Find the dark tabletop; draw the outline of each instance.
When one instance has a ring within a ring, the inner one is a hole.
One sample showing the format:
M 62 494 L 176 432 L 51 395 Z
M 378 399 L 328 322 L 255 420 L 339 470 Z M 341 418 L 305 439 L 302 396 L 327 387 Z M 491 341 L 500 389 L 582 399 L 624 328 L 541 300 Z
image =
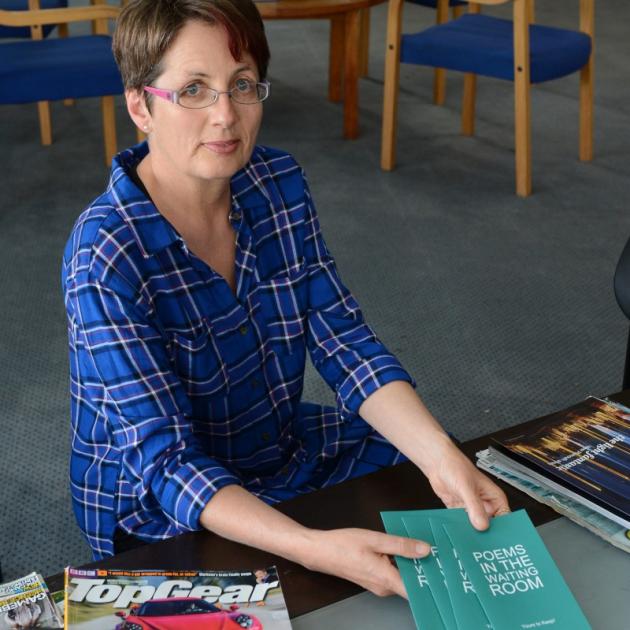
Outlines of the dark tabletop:
M 359 586 L 341 579 L 308 570 L 299 565 L 272 554 L 226 540 L 209 532 L 202 531 L 184 534 L 165 541 L 144 546 L 86 566 L 96 566 L 123 569 L 252 569 L 276 564 L 291 618 L 298 616 L 349 597 L 362 591 Z M 275 506 L 282 512 L 309 527 L 323 529 L 358 527 L 384 531 L 379 511 L 424 509 L 444 507 L 432 491 L 427 480 L 413 464 L 408 462 L 305 495 Z M 559 517 L 558 513 L 508 485 L 498 481 L 508 497 L 512 509 L 525 508 L 534 524 L 540 525 Z M 484 436 L 461 444 L 462 451 L 474 461 L 476 452 L 488 446 L 490 436 Z M 63 587 L 63 575 L 57 574 L 46 579 L 50 589 L 55 592 Z M 630 390 L 610 397 L 630 405 Z M 501 430 L 490 435 L 501 436 Z M 521 424 L 526 428 L 529 422 Z

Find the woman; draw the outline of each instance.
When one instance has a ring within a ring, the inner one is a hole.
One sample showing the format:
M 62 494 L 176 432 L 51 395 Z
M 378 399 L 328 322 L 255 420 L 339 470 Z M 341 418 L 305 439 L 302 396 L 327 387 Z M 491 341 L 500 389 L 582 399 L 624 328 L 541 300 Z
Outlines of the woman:
M 364 530 L 313 531 L 272 509 L 275 502 L 401 461 L 401 452 L 421 468 L 446 506 L 465 506 L 476 528 L 488 527 L 488 517 L 508 510 L 504 494 L 460 453 L 413 392 L 411 379 L 365 323 L 354 299 L 342 283 L 323 239 L 302 170 L 287 153 L 254 145 L 269 87 L 265 80 L 269 53 L 260 16 L 250 0 L 135 0 L 122 11 L 114 38 L 114 51 L 124 81 L 129 115 L 149 140 L 115 157 L 108 190 L 85 210 L 76 223 L 64 254 L 63 277 L 70 337 L 73 440 L 71 483 L 74 511 L 97 559 L 136 544 L 203 528 L 356 582 L 378 594 L 406 593 L 387 554 L 415 557 L 428 553 L 427 544 Z M 337 410 L 300 402 L 306 350 L 317 369 L 337 394 Z

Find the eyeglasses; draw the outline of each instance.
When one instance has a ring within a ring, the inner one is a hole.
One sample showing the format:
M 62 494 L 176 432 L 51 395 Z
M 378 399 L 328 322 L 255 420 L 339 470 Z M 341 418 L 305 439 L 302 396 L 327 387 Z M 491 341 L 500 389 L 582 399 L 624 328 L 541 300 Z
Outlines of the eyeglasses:
M 220 91 L 195 83 L 179 90 L 169 90 L 157 88 L 150 86 L 144 86 L 144 91 L 189 109 L 199 109 L 208 107 L 217 102 L 220 94 L 228 94 L 233 101 L 240 104 L 254 104 L 264 101 L 269 95 L 270 83 L 266 81 L 256 82 L 241 77 L 235 82 L 234 87 L 227 91 Z

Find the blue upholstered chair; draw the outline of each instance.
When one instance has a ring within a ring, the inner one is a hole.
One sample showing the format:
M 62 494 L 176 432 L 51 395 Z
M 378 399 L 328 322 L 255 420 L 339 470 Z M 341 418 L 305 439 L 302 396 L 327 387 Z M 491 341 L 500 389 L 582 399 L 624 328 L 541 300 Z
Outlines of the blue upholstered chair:
M 20 27 L 0 26 L 0 38 L 5 39 L 28 38 L 39 39 L 47 37 L 55 28 L 58 25 L 48 24 L 44 26 L 30 27 Z M 0 0 L 0 10 L 15 11 L 25 11 L 29 9 L 29 0 Z M 39 0 L 39 4 L 39 8 L 49 9 L 54 8 L 63 8 L 68 6 L 68 0 Z M 40 124 L 40 131 L 43 144 L 50 144 L 51 138 L 45 136 L 45 132 L 48 131 L 48 127 Z M 49 111 L 47 102 L 42 102 L 40 106 L 40 116 L 46 123 L 46 113 Z M 68 24 L 63 24 L 59 26 L 59 36 L 64 37 L 68 37 Z M 69 105 L 73 104 L 73 99 L 67 99 L 63 102 Z M 38 6 L 31 0 L 34 8 L 38 8 Z
M 0 26 L 0 38 L 31 38 L 31 27 L 18 27 Z M 28 10 L 28 0 L 0 0 L 0 10 L 14 11 L 21 10 Z M 68 6 L 68 0 L 40 0 L 40 8 L 44 9 L 59 8 L 63 8 Z M 55 27 L 54 23 L 43 27 L 43 36 L 46 37 Z M 65 28 L 67 32 L 67 25 L 63 25 Z
M 41 33 L 33 39 L 14 41 L 0 44 L 0 104 L 38 103 L 43 144 L 51 144 L 50 117 L 47 101 L 100 96 L 102 100 L 106 163 L 109 164 L 116 151 L 116 138 L 114 108 L 114 95 L 123 93 L 123 85 L 111 49 L 111 38 L 108 34 L 108 19 L 115 19 L 121 9 L 105 4 L 85 7 L 13 11 L 0 10 L 0 25 L 10 27 L 30 27 L 37 29 L 50 24 L 66 24 L 83 21 L 92 21 L 95 34 L 91 35 L 43 39 Z
M 451 8 L 453 19 L 455 19 L 461 15 L 465 7 L 468 3 L 463 0 L 449 0 L 441 3 L 436 0 L 406 0 L 410 3 L 436 9 L 436 24 L 444 24 L 448 19 L 448 9 Z M 439 105 L 444 104 L 446 93 L 446 76 L 445 69 L 436 67 L 434 71 L 434 104 Z
M 409 63 L 465 72 L 462 114 L 462 131 L 466 136 L 474 133 L 476 74 L 513 81 L 515 86 L 515 123 L 516 191 L 521 197 L 531 194 L 530 85 L 558 78 L 579 71 L 580 75 L 580 160 L 592 160 L 593 146 L 592 135 L 593 65 L 592 50 L 594 31 L 594 0 L 580 0 L 580 32 L 531 24 L 533 0 L 513 0 L 513 21 L 479 14 L 480 5 L 497 5 L 511 0 L 477 0 L 469 5 L 469 12 L 456 19 L 417 33 L 401 35 L 403 0 L 390 0 L 389 6 L 386 59 L 381 161 L 383 170 L 391 170 L 395 163 L 395 145 L 397 98 L 399 79 L 399 63 Z

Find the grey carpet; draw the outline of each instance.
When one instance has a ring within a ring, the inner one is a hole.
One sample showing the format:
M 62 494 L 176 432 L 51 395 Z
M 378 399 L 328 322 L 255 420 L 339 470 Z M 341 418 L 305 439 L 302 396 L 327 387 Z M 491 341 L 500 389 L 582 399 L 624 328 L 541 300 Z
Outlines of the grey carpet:
M 627 323 L 613 300 L 612 277 L 616 260 L 630 232 L 629 193 L 630 52 L 626 35 L 630 6 L 621 0 L 597 3 L 596 159 L 591 165 L 577 162 L 577 76 L 533 89 L 534 195 L 524 201 L 513 194 L 512 84 L 479 79 L 477 133 L 473 139 L 458 136 L 461 76 L 449 75 L 447 104 L 439 109 L 431 104 L 432 71 L 403 66 L 397 170 L 384 174 L 378 167 L 386 6 L 373 10 L 369 77 L 361 81 L 360 139 L 350 142 L 341 139 L 341 106 L 327 101 L 327 22 L 270 22 L 272 98 L 267 102 L 260 142 L 291 150 L 307 170 L 324 231 L 346 283 L 353 289 L 369 321 L 416 378 L 420 395 L 448 429 L 463 440 L 565 406 L 590 394 L 607 394 L 621 385 Z M 2 332 L 0 338 L 0 408 L 2 412 L 0 448 L 0 557 L 7 579 L 36 569 L 47 575 L 91 558 L 72 517 L 67 487 L 69 405 L 65 321 L 59 279 L 60 255 L 71 226 L 83 207 L 104 188 L 107 172 L 103 164 L 99 104 L 90 98 L 70 108 L 53 104 L 54 145 L 40 147 L 35 106 L 3 106 L 0 113 L 0 288 Z M 552 24 L 577 25 L 577 0 L 538 2 L 537 20 Z M 411 5 L 404 16 L 408 29 L 430 25 L 434 13 Z M 120 99 L 118 105 L 119 147 L 130 145 L 135 137 Z M 305 397 L 322 400 L 331 398 L 320 378 L 309 369 Z

